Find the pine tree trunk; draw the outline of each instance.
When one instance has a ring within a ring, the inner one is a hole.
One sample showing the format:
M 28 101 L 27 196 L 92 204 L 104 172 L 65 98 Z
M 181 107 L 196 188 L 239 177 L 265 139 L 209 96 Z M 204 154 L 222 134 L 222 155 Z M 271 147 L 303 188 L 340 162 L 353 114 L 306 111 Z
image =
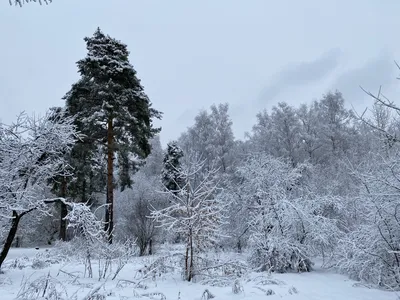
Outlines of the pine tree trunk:
M 3 263 L 7 256 L 17 232 L 18 226 L 21 218 L 25 213 L 18 215 L 18 213 L 14 210 L 12 213 L 12 218 L 11 227 L 2 250 L 0 254 L 0 270 Z
M 68 212 L 66 204 L 62 202 L 60 202 L 60 222 L 59 239 L 63 241 L 66 241 L 67 237 L 66 236 L 67 226 L 67 222 L 65 218 L 66 217 Z M 67 182 L 65 177 L 63 177 L 61 187 L 61 197 L 65 199 L 66 198 L 66 194 Z
M 107 197 L 106 222 L 107 230 L 109 243 L 112 244 L 113 222 L 113 201 L 114 203 L 113 194 L 113 167 L 114 149 L 113 144 L 114 136 L 113 127 L 113 123 L 112 119 L 108 120 L 107 139 Z

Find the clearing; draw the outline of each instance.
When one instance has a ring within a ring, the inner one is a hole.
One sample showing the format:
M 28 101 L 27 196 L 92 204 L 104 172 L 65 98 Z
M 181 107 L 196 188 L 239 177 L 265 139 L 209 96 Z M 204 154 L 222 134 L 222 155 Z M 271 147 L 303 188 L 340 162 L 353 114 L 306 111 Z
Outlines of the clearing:
M 395 292 L 384 291 L 366 287 L 350 280 L 345 276 L 337 274 L 318 268 L 314 272 L 298 274 L 280 274 L 246 273 L 236 282 L 239 293 L 233 293 L 234 279 L 218 277 L 208 279 L 208 283 L 189 283 L 182 280 L 178 272 L 173 271 L 174 259 L 159 259 L 163 256 L 137 257 L 129 259 L 113 281 L 112 279 L 117 269 L 117 261 L 113 259 L 112 266 L 106 274 L 105 279 L 99 280 L 99 271 L 104 270 L 105 261 L 92 259 L 93 278 L 87 278 L 84 262 L 71 260 L 67 262 L 54 259 L 52 249 L 21 249 L 12 249 L 4 268 L 4 274 L 0 275 L 1 300 L 28 299 L 52 299 L 103 300 L 156 299 L 190 300 L 211 299 L 213 295 L 215 300 L 246 299 L 256 300 L 261 299 L 325 300 L 399 300 L 399 294 Z M 221 259 L 229 254 L 219 253 Z M 243 261 L 238 255 L 234 255 L 235 259 Z M 58 295 L 54 294 L 50 297 L 52 291 L 57 291 Z M 44 290 L 47 297 L 43 297 Z

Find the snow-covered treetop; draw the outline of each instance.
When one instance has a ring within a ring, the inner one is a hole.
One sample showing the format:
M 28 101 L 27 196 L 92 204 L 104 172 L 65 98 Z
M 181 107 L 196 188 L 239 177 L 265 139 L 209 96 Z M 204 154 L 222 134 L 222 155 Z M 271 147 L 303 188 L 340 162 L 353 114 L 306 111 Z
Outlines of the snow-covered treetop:
M 114 139 L 119 146 L 115 149 L 118 151 L 122 150 L 121 145 L 127 146 L 130 152 L 134 153 L 141 157 L 146 157 L 150 152 L 149 140 L 161 129 L 153 128 L 152 118 L 161 118 L 161 113 L 153 108 L 149 99 L 145 93 L 133 67 L 129 61 L 129 52 L 126 45 L 120 41 L 105 34 L 98 28 L 91 37 L 86 37 L 87 56 L 77 62 L 78 68 L 81 78 L 64 97 L 68 112 L 76 117 L 78 128 L 82 132 L 94 142 L 104 143 L 107 129 L 110 121 L 113 127 Z
M 92 74 L 95 79 L 99 79 L 108 80 L 113 78 L 113 77 L 125 72 L 131 72 L 136 73 L 130 64 L 128 59 L 129 53 L 125 44 L 105 34 L 98 27 L 97 29 L 92 37 L 87 37 L 84 39 L 87 45 L 88 54 L 86 58 L 78 62 L 78 66 L 81 74 L 87 76 Z

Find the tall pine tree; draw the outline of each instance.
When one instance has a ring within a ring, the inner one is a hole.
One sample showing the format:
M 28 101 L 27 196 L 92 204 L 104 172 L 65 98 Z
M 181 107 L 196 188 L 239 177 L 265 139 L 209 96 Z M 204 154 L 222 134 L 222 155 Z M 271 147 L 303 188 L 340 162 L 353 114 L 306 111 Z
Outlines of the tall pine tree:
M 152 118 L 161 118 L 161 113 L 151 107 L 151 102 L 145 93 L 133 67 L 128 60 L 129 52 L 126 45 L 115 39 L 105 34 L 98 28 L 92 37 L 85 37 L 88 53 L 85 58 L 77 62 L 78 67 L 81 78 L 72 87 L 65 97 L 68 112 L 75 116 L 75 122 L 78 129 L 85 137 L 85 142 L 98 146 L 96 152 L 100 148 L 104 153 L 106 158 L 107 176 L 107 206 L 105 219 L 110 242 L 112 242 L 114 189 L 115 185 L 114 178 L 114 158 L 118 157 L 119 177 L 120 188 L 131 186 L 130 170 L 135 169 L 137 158 L 145 158 L 152 151 L 148 140 L 161 130 L 154 128 L 152 122 Z

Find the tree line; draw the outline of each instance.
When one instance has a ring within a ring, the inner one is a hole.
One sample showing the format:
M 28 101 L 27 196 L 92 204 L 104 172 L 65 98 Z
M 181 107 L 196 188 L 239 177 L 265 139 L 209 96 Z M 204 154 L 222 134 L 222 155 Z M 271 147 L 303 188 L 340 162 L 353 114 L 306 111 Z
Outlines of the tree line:
M 188 282 L 204 273 L 207 268 L 204 263 L 207 250 L 248 252 L 248 260 L 254 270 L 278 272 L 307 272 L 313 269 L 314 257 L 323 257 L 324 266 L 336 268 L 354 278 L 385 288 L 400 289 L 399 156 L 399 108 L 380 93 L 371 95 L 371 109 L 361 114 L 347 108 L 344 97 L 339 91 L 328 92 L 315 101 L 295 107 L 283 102 L 258 113 L 253 127 L 243 140 L 234 138 L 228 103 L 215 104 L 197 114 L 193 123 L 163 149 L 160 142 L 160 129 L 153 126 L 153 120 L 161 117 L 162 113 L 153 108 L 130 61 L 127 46 L 97 29 L 93 36 L 86 38 L 87 56 L 77 62 L 80 78 L 64 96 L 65 106 L 50 109 L 45 118 L 35 119 L 22 114 L 12 126 L 1 125 L 0 134 L 0 202 L 2 251 L 0 255 L 0 265 L 4 260 L 11 245 L 74 239 L 97 232 L 109 243 L 135 239 L 140 255 L 153 255 L 163 243 L 184 244 L 183 275 Z

